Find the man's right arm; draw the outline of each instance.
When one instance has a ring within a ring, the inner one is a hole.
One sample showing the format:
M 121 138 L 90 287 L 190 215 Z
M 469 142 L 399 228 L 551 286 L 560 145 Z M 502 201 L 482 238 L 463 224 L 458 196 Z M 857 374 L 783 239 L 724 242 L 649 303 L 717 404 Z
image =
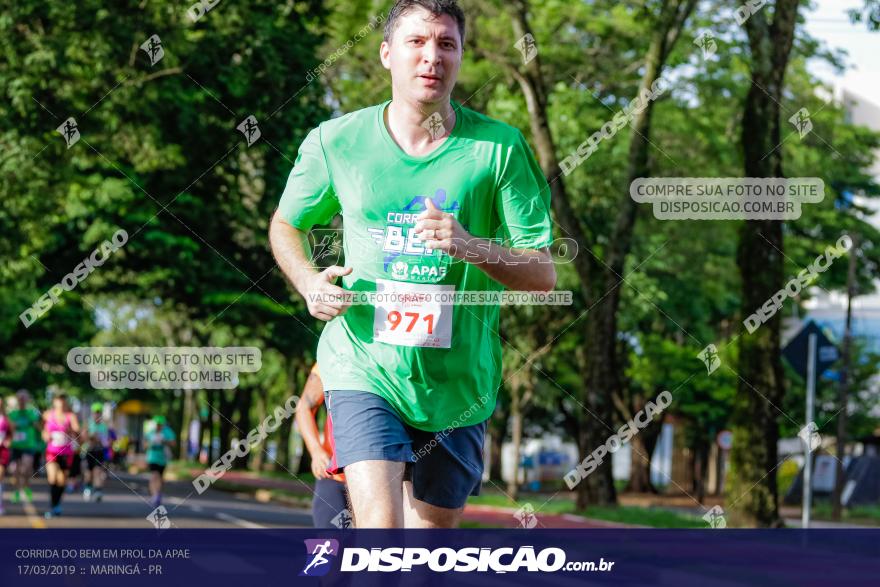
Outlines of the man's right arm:
M 319 272 L 312 265 L 309 259 L 310 251 L 306 233 L 290 225 L 276 210 L 270 223 L 269 239 L 272 252 L 281 271 L 299 293 L 304 297 L 311 315 L 321 320 L 328 321 L 337 316 L 344 314 L 349 304 L 346 300 L 345 290 L 333 284 L 337 278 L 351 273 L 351 268 L 345 268 L 334 265 Z
M 292 226 L 281 217 L 277 209 L 270 222 L 269 237 L 271 249 L 275 259 L 281 271 L 299 293 L 303 294 L 307 282 L 310 277 L 318 273 L 312 266 L 308 259 L 310 250 L 306 233 Z

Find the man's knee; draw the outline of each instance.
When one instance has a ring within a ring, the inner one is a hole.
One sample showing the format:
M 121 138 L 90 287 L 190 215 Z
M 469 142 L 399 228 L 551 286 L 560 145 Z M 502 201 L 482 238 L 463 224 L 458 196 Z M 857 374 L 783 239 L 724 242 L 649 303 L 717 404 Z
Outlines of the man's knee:
M 464 507 L 456 508 L 444 508 L 433 505 L 415 498 L 411 482 L 407 481 L 404 485 L 405 495 L 405 515 L 407 528 L 457 528 L 459 524 Z
M 403 523 L 402 500 L 402 480 L 404 469 L 404 463 L 387 461 L 359 461 L 345 467 L 346 484 L 356 527 L 401 527 Z
M 447 510 L 419 502 L 427 507 L 414 508 L 412 516 L 407 517 L 406 522 L 406 528 L 439 529 L 453 529 L 458 528 L 463 508 L 452 510 Z

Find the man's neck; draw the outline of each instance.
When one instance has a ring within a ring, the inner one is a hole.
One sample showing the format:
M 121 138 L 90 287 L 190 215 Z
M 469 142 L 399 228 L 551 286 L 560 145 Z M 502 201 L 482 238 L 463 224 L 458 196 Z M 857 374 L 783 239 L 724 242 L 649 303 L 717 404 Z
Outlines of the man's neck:
M 446 139 L 454 128 L 456 121 L 456 112 L 449 101 L 433 104 L 413 103 L 398 99 L 393 99 L 384 113 L 385 125 L 394 141 L 408 154 L 417 156 L 427 154 L 440 146 Z

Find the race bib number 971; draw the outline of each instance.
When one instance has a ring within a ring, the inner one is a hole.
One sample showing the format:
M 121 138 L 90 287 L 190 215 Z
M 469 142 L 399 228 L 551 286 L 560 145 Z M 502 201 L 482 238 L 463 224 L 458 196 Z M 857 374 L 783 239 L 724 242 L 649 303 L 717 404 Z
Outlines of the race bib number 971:
M 451 348 L 451 342 L 454 286 L 448 285 L 434 285 L 398 282 L 379 279 L 377 283 L 377 300 L 375 309 L 373 333 L 376 341 L 403 346 L 415 346 L 437 348 Z M 444 299 L 451 300 L 444 303 Z

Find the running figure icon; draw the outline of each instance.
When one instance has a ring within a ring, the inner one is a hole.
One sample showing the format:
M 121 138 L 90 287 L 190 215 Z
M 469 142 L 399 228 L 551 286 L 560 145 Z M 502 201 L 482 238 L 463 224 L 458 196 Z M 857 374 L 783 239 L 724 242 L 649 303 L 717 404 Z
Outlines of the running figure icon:
M 325 558 L 324 555 L 335 555 L 336 553 L 331 547 L 331 540 L 326 540 L 325 542 L 317 544 L 311 554 L 315 556 L 302 572 L 303 575 L 307 575 L 310 569 L 328 563 L 329 559 Z

